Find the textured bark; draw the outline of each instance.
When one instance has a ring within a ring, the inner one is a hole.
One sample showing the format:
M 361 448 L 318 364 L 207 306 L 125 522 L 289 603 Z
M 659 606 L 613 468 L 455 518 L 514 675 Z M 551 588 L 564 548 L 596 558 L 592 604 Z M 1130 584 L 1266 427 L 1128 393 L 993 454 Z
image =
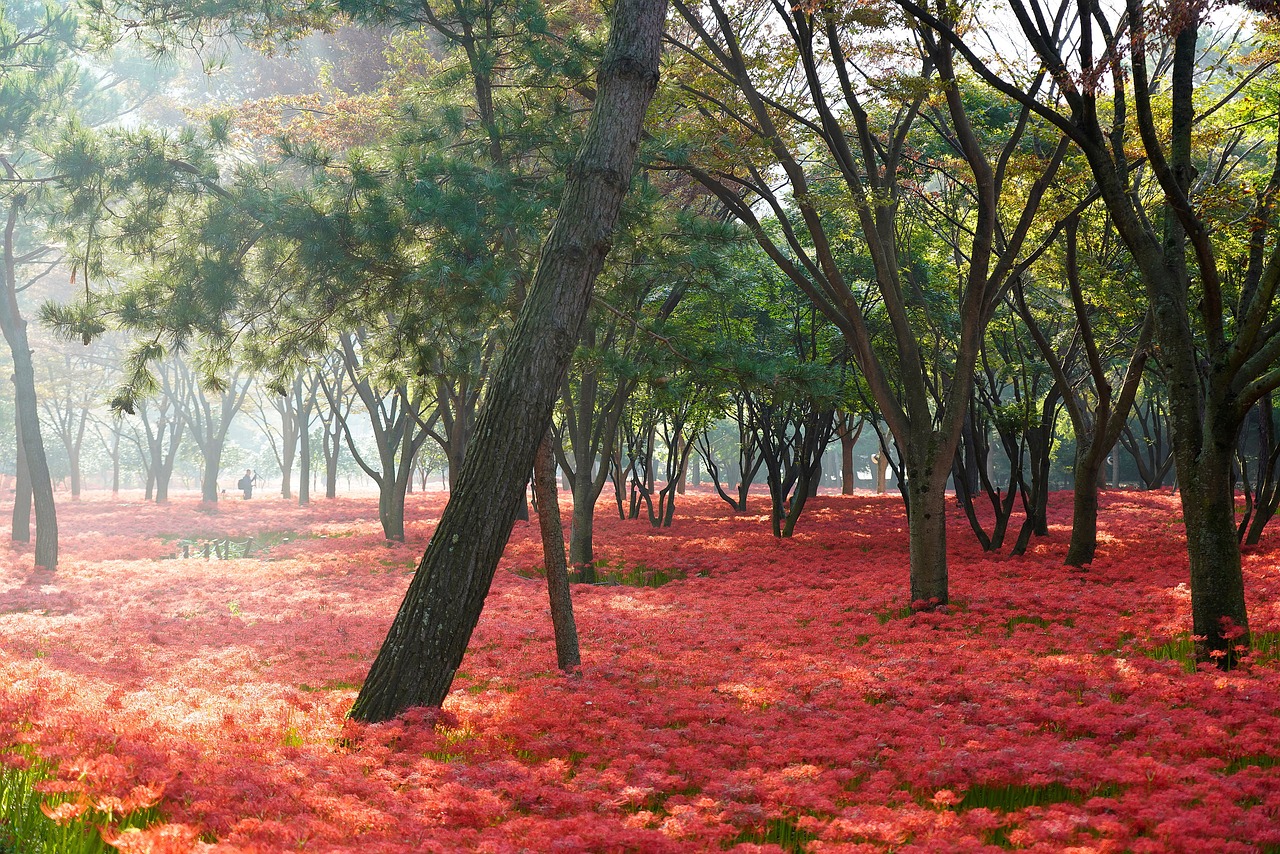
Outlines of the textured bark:
M 856 469 L 854 459 L 854 452 L 856 444 L 864 425 L 863 421 L 859 419 L 856 429 L 852 429 L 849 423 L 852 419 L 851 415 L 846 413 L 842 415 L 838 433 L 841 443 L 841 459 L 842 495 L 854 495 L 856 490 Z
M 35 566 L 50 570 L 56 568 L 58 557 L 58 527 L 51 480 L 39 424 L 39 410 L 31 348 L 27 337 L 27 321 L 22 317 L 17 300 L 16 263 L 13 248 L 18 206 L 16 202 L 10 209 L 4 240 L 4 261 L 5 293 L 0 296 L 0 328 L 11 351 L 18 430 L 22 438 L 23 458 L 26 464 L 36 521 Z
M 914 478 L 909 474 L 908 486 L 911 504 L 908 520 L 911 573 L 911 603 L 922 603 L 931 609 L 948 603 L 948 572 L 946 551 L 945 491 L 941 488 L 929 483 L 929 477 Z
M 30 530 L 32 505 L 32 492 L 29 472 L 28 472 L 20 422 L 16 418 L 15 429 L 17 461 L 16 465 L 14 506 L 12 511 L 11 540 L 15 542 L 29 543 L 31 538 Z
M 533 480 L 549 597 L 555 639 L 558 668 L 570 673 L 581 666 L 578 635 L 573 612 L 561 518 L 555 479 L 555 464 L 550 431 L 539 446 L 534 462 Z
M 552 408 L 578 340 L 596 277 L 602 267 L 632 171 L 645 111 L 656 87 L 666 0 L 621 0 L 614 6 L 611 32 L 599 72 L 597 95 L 583 145 L 569 171 L 560 210 L 546 242 L 519 319 L 497 367 L 456 486 L 385 641 L 350 714 L 363 722 L 386 720 L 414 705 L 439 706 L 447 695 L 478 618 L 511 529 L 537 446 L 547 432 Z
M 298 503 L 301 507 L 310 504 L 311 467 L 311 456 L 310 439 L 307 420 L 303 421 L 303 429 L 299 436 L 299 466 Z
M 1096 475 L 1101 466 L 1095 466 L 1091 472 L 1089 465 L 1081 465 L 1078 454 L 1076 476 L 1073 492 L 1073 516 L 1071 537 L 1065 562 L 1067 566 L 1082 567 L 1092 562 L 1096 554 L 1097 544 L 1098 490 L 1096 482 Z

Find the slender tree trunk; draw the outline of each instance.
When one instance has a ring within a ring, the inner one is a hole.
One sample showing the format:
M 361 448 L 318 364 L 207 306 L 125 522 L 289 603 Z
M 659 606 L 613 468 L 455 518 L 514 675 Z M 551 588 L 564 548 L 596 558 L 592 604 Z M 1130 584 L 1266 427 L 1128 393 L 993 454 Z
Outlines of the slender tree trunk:
M 120 482 L 120 438 L 119 433 L 114 433 L 111 453 L 112 467 L 111 490 L 113 498 L 118 497 Z
M 340 449 L 336 438 L 332 438 L 331 442 L 327 440 L 325 448 L 325 498 L 330 499 L 336 498 L 336 489 L 338 473 L 338 466 Z
M 33 365 L 26 330 L 26 322 L 17 312 L 16 300 L 11 290 L 6 296 L 0 296 L 0 326 L 10 347 L 14 371 L 15 404 L 35 514 L 36 532 L 35 565 L 50 570 L 55 569 L 58 561 L 58 527 L 52 485 L 38 419 L 38 403 Z
M 32 506 L 32 493 L 30 476 L 27 466 L 26 454 L 20 421 L 16 421 L 15 435 L 17 452 L 15 486 L 15 499 L 12 514 L 11 541 L 27 543 L 31 540 L 30 530 Z
M 299 465 L 298 502 L 299 506 L 307 506 L 310 501 L 311 473 L 311 452 L 309 428 L 310 413 L 309 409 L 299 420 Z
M 384 721 L 415 705 L 439 706 L 447 695 L 479 616 L 515 516 L 538 445 L 547 431 L 552 410 L 586 317 L 594 281 L 602 266 L 632 172 L 645 111 L 656 87 L 666 4 L 663 0 L 620 0 L 613 7 L 611 30 L 598 77 L 597 95 L 583 145 L 568 174 L 560 210 L 546 242 L 526 300 L 494 374 L 477 423 L 472 450 L 394 622 L 350 714 L 361 721 Z
M 857 436 L 846 429 L 840 432 L 841 448 L 842 495 L 854 495 L 856 490 L 856 470 L 854 462 L 854 452 Z
M 534 461 L 534 475 L 533 480 L 554 632 L 558 667 L 565 672 L 572 672 L 581 666 L 578 635 L 573 610 L 555 478 L 555 461 L 551 445 L 552 439 L 549 430 L 538 448 Z

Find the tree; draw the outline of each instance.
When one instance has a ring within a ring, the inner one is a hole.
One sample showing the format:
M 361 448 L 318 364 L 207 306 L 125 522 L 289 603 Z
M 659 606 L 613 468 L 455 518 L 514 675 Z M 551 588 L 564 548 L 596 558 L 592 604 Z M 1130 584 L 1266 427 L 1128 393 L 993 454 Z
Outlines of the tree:
M 1199 659 L 1231 667 L 1248 641 L 1248 624 L 1235 517 L 1234 454 L 1241 426 L 1254 404 L 1280 385 L 1280 323 L 1273 300 L 1280 283 L 1280 246 L 1275 242 L 1276 200 L 1280 192 L 1280 131 L 1273 88 L 1263 75 L 1276 64 L 1273 45 L 1245 53 L 1240 43 L 1211 46 L 1220 61 L 1202 67 L 1202 37 L 1217 12 L 1186 2 L 1165 6 L 1134 0 L 1112 10 L 1083 0 L 1062 3 L 1056 11 L 1035 1 L 1011 0 L 1009 6 L 1037 64 L 1051 74 L 1059 96 L 1049 101 L 992 67 L 950 21 L 912 0 L 896 2 L 954 47 L 989 86 L 1023 105 L 1066 135 L 1086 158 L 1100 196 L 1135 263 L 1151 306 L 1158 362 L 1169 391 L 1169 412 L 1189 555 L 1193 629 Z M 1247 26 L 1274 31 L 1275 22 L 1254 20 Z
M 351 431 L 349 416 L 340 419 L 347 446 L 354 460 L 379 487 L 379 516 L 386 539 L 404 542 L 404 514 L 405 496 L 412 473 L 413 460 L 429 434 L 431 423 L 422 419 L 422 391 L 405 376 L 392 371 L 388 388 L 375 385 L 376 361 L 371 361 L 368 335 L 364 330 L 340 336 L 342 360 L 347 380 L 362 404 L 373 432 L 377 456 L 376 465 L 360 452 Z
M 218 502 L 219 492 L 217 482 L 227 435 L 233 420 L 240 411 L 247 397 L 253 381 L 241 377 L 240 371 L 234 371 L 227 380 L 207 389 L 200 383 L 200 376 L 189 368 L 184 360 L 176 356 L 174 361 L 178 371 L 178 393 L 175 399 L 179 414 L 188 429 L 188 434 L 199 450 L 203 461 L 202 478 L 202 501 L 211 504 Z
M 363 721 L 385 720 L 414 705 L 440 705 L 446 696 L 479 615 L 523 495 L 536 449 L 546 434 L 553 404 L 577 343 L 595 279 L 604 261 L 635 159 L 645 112 L 656 87 L 666 6 L 662 0 L 620 0 L 613 8 L 609 38 L 597 80 L 595 101 L 582 147 L 570 168 L 560 208 L 544 247 L 517 324 L 498 364 L 478 420 L 472 451 L 466 458 L 455 489 L 383 645 L 350 714 Z
M 549 432 L 539 445 L 534 461 L 533 489 L 536 502 L 544 554 L 544 561 L 556 647 L 558 668 L 571 673 L 581 665 L 578 634 L 574 618 L 561 519 L 558 502 L 551 434 Z
M 1083 371 L 1072 365 L 1073 359 L 1057 351 L 1042 331 L 1027 303 L 1021 285 L 1015 291 L 1019 313 L 1047 364 L 1053 372 L 1076 439 L 1076 451 L 1073 469 L 1073 512 L 1072 533 L 1065 564 L 1079 568 L 1093 561 L 1097 546 L 1098 480 L 1108 455 L 1116 448 L 1132 408 L 1149 354 L 1151 315 L 1146 310 L 1141 320 L 1129 327 L 1125 323 L 1125 307 L 1133 302 L 1123 294 L 1105 312 L 1119 321 L 1112 340 L 1099 343 L 1097 333 L 1101 312 L 1087 300 L 1082 282 L 1079 247 L 1080 219 L 1074 213 L 1066 219 L 1064 272 L 1075 325 L 1067 350 L 1076 353 L 1083 349 Z M 1118 366 L 1114 355 L 1124 350 L 1130 358 Z M 1091 290 L 1095 295 L 1103 292 L 1102 282 L 1095 282 Z M 1105 250 L 1089 254 L 1105 261 Z
M 52 488 L 39 421 L 39 406 L 27 324 L 19 303 L 19 292 L 50 271 L 59 257 L 55 249 L 38 239 L 49 219 L 44 205 L 47 184 L 53 180 L 49 163 L 35 140 L 60 118 L 80 80 L 69 55 L 77 23 L 71 11 L 18 2 L 0 10 L 0 182 L 0 220 L 3 224 L 3 291 L 0 295 L 0 328 L 11 351 L 19 454 L 18 475 L 19 484 L 12 531 L 15 541 L 29 538 L 29 495 L 33 498 L 36 518 L 35 565 L 52 571 L 58 563 L 58 528 Z
M 889 58 L 857 54 L 862 32 L 891 24 L 879 11 L 783 2 L 736 4 L 716 0 L 700 5 L 674 1 L 683 25 L 673 39 L 683 57 L 680 87 L 672 89 L 667 126 L 681 130 L 668 139 L 668 161 L 697 179 L 752 232 L 766 253 L 840 331 L 904 460 L 908 498 L 911 601 L 934 607 L 947 602 L 945 489 L 970 394 L 974 369 L 986 325 L 1012 282 L 1036 255 L 1032 231 L 1036 212 L 1067 150 L 1058 133 L 1032 117 L 1030 108 L 1013 107 L 988 128 L 989 104 L 979 103 L 980 122 L 972 119 L 966 94 L 973 86 L 955 70 L 950 46 L 926 26 Z M 953 267 L 929 268 L 909 239 L 917 233 L 898 217 L 905 197 L 931 193 L 933 182 L 954 185 L 963 197 L 964 250 Z M 935 162 L 913 163 L 913 152 L 927 141 L 946 153 Z M 860 79 L 863 59 L 897 66 L 876 79 Z M 872 333 L 871 305 L 886 319 L 883 340 Z M 908 61 L 920 71 L 914 77 L 898 71 Z

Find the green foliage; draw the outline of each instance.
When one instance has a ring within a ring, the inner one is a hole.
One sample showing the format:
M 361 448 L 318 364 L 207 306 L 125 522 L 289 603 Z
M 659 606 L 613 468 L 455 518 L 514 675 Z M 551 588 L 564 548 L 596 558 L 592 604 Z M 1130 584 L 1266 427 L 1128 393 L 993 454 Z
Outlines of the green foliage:
M 55 777 L 55 767 L 23 751 L 10 751 L 5 756 L 5 761 L 0 771 L 0 851 L 27 854 L 103 854 L 116 850 L 103 841 L 95 826 L 110 823 L 122 830 L 145 827 L 158 819 L 158 813 L 153 806 L 123 815 L 105 813 L 91 807 L 73 809 L 74 817 L 56 822 L 44 810 L 55 811 L 60 805 L 73 803 L 68 795 L 41 795 L 36 789 L 37 784 Z

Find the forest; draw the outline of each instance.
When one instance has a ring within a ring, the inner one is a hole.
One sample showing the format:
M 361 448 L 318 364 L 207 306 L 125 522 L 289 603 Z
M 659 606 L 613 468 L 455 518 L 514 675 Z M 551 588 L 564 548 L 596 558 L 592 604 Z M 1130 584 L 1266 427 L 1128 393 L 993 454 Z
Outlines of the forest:
M 0 11 L 0 216 L 3 232 L 0 512 L 11 518 L 0 593 L 0 852 L 370 851 L 1280 851 L 1280 556 L 1272 523 L 1280 507 L 1280 8 L 1273 2 L 1002 0 L 996 3 L 589 0 L 6 0 Z

